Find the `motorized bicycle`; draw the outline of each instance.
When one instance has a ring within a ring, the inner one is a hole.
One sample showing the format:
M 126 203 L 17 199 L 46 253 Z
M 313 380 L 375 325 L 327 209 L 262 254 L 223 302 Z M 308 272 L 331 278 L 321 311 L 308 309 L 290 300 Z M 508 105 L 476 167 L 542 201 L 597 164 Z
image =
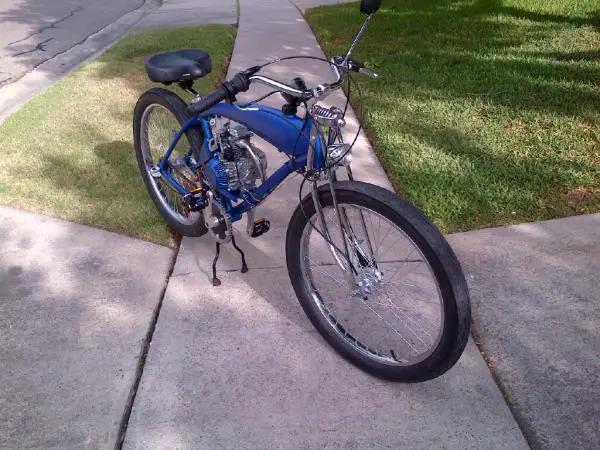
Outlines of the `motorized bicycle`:
M 354 73 L 377 77 L 351 55 L 382 1 L 362 0 L 360 8 L 366 19 L 346 55 L 336 56 L 329 61 L 337 80 L 309 88 L 299 76 L 288 84 L 260 74 L 266 64 L 241 71 L 210 94 L 202 96 L 193 89 L 193 81 L 212 71 L 210 56 L 197 48 L 151 55 L 145 67 L 151 80 L 166 84 L 176 83 L 195 97 L 189 105 L 170 90 L 153 88 L 140 97 L 134 112 L 134 142 L 140 171 L 152 200 L 170 227 L 184 236 L 200 236 L 207 233 L 216 241 L 216 255 L 213 262 L 213 285 L 221 284 L 215 269 L 221 246 L 230 243 L 242 254 L 242 272 L 248 271 L 243 251 L 236 244 L 232 224 L 247 216 L 246 235 L 254 239 L 270 231 L 269 220 L 255 218 L 255 209 L 290 175 L 300 173 L 311 192 L 301 199 L 288 225 L 285 250 L 289 277 L 301 305 L 314 326 L 334 349 L 361 369 L 383 378 L 411 382 L 436 378 L 453 366 L 464 350 L 469 335 L 470 307 L 467 286 L 458 260 L 442 234 L 413 204 L 389 191 L 354 179 L 351 167 L 353 143 L 344 142 L 345 110 L 322 105 L 322 100 L 341 86 Z M 235 97 L 255 83 L 266 85 L 283 95 L 286 103 L 279 109 L 256 102 L 241 104 Z M 258 135 L 288 157 L 286 163 L 269 174 L 265 153 L 252 140 Z M 344 171 L 348 180 L 340 181 L 338 171 Z

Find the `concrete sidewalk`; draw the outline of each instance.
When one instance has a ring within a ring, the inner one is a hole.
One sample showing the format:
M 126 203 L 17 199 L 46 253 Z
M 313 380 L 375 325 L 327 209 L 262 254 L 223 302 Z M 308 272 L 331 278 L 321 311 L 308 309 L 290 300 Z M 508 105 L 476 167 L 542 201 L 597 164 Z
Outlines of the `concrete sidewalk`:
M 450 241 L 461 260 L 470 286 L 473 310 L 473 331 L 485 352 L 495 376 L 499 381 L 530 442 L 535 448 L 556 449 L 576 448 L 585 449 L 597 448 L 600 441 L 600 216 L 596 214 L 457 234 L 450 237 Z
M 213 0 L 164 0 L 159 9 L 153 11 L 136 24 L 135 29 L 158 28 L 174 28 L 190 26 L 209 23 L 216 23 L 233 24 L 237 23 L 237 6 L 235 0 L 221 0 L 217 2 Z
M 284 237 L 289 217 L 297 202 L 299 180 L 293 179 L 283 185 L 257 213 L 271 219 L 272 231 L 258 240 L 241 236 L 238 243 L 247 253 L 251 272 L 223 271 L 239 269 L 239 257 L 227 249 L 219 265 L 223 286 L 212 288 L 208 275 L 215 246 L 210 237 L 185 239 L 167 290 L 130 419 L 125 442 L 125 448 L 171 447 L 186 448 L 359 448 L 366 447 L 417 448 L 462 447 L 527 448 L 524 439 L 476 346 L 470 343 L 458 365 L 446 375 L 426 384 L 404 385 L 373 379 L 344 361 L 323 340 L 304 316 L 292 290 L 284 263 Z M 323 56 L 308 25 L 294 5 L 280 0 L 242 1 L 239 29 L 230 69 L 230 73 L 277 56 L 301 54 Z M 327 64 L 297 60 L 293 63 L 269 68 L 272 74 L 284 80 L 303 75 L 308 84 L 333 78 Z M 356 154 L 360 178 L 391 187 L 364 136 Z M 283 161 L 276 151 L 268 152 L 271 171 Z M 251 98 L 265 91 L 257 89 L 245 96 Z
M 144 345 L 164 290 L 174 254 L 172 249 L 113 233 L 0 206 L 0 359 L 2 367 L 0 371 L 0 448 L 88 448 L 114 448 L 125 416 L 128 412 Z M 121 18 L 81 44 L 41 66 L 12 85 L 4 87 L 0 92 L 0 120 L 31 97 L 64 75 L 82 60 L 120 37 L 137 23 L 139 28 L 175 25 L 189 13 L 190 2 L 186 0 L 169 0 L 163 6 L 168 13 L 147 16 L 147 21 L 138 22 L 151 8 L 153 2 Z M 222 17 L 204 15 L 194 19 L 199 23 L 207 21 L 229 23 L 236 21 L 236 5 L 232 0 Z
M 0 412 L 0 448 L 110 448 L 114 446 L 137 374 L 138 363 L 149 326 L 162 293 L 173 253 L 171 249 L 113 233 L 0 206 Z

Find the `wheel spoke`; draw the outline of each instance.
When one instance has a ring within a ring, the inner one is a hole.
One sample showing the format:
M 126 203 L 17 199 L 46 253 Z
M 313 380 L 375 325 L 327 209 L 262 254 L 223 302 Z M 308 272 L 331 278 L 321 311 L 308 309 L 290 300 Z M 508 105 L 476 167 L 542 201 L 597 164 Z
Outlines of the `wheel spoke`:
M 337 279 L 333 276 L 327 272 L 313 268 L 313 271 L 315 271 L 318 273 L 325 275 L 340 285 L 345 288 L 349 291 L 350 289 L 346 284 L 341 281 Z
M 407 328 L 414 334 L 417 339 L 427 347 L 427 343 L 424 342 L 416 332 L 410 326 L 406 325 Z M 396 306 L 388 295 L 382 293 L 380 289 L 375 286 L 375 288 L 380 294 L 384 295 L 386 299 L 390 302 L 392 306 Z M 395 317 L 404 322 L 404 319 L 402 319 L 397 315 L 395 314 L 393 310 L 391 312 Z
M 421 331 L 429 337 L 433 339 L 434 337 L 420 324 L 412 317 L 408 314 L 408 312 L 401 307 L 392 302 L 378 302 L 373 302 L 373 303 L 383 307 L 388 306 L 390 306 L 396 310 L 404 316 L 408 320 L 414 324 L 423 327 Z
M 369 309 L 378 317 L 393 331 L 400 336 L 403 341 L 413 350 L 416 352 L 414 353 L 419 353 L 417 349 L 400 333 L 394 328 L 378 313 L 369 305 L 367 303 L 363 303 Z

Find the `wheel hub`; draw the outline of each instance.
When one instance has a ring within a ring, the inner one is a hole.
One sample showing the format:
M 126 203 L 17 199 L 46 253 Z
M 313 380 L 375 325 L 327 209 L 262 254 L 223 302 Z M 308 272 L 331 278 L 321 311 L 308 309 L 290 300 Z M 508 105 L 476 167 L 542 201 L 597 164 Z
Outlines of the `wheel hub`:
M 383 274 L 375 268 L 371 267 L 366 267 L 368 268 L 363 268 L 362 272 L 355 277 L 355 285 L 354 294 L 355 296 L 364 298 L 372 294 L 375 289 L 380 285 L 383 278 Z

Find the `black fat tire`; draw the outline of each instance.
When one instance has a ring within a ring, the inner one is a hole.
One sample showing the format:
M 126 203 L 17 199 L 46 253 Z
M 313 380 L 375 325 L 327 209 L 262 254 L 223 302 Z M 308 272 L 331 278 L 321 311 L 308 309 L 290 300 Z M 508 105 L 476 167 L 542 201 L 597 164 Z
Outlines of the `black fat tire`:
M 188 224 L 182 223 L 174 219 L 164 207 L 153 187 L 153 183 L 146 169 L 143 153 L 141 147 L 141 123 L 144 112 L 151 104 L 158 104 L 168 109 L 178 122 L 182 126 L 189 118 L 185 111 L 187 105 L 181 98 L 174 93 L 165 89 L 155 88 L 147 91 L 140 97 L 135 107 L 133 124 L 134 144 L 138 165 L 140 171 L 149 194 L 158 210 L 168 224 L 173 230 L 182 235 L 194 237 L 204 235 L 207 231 L 201 214 L 199 220 L 193 224 Z M 199 128 L 194 127 L 189 129 L 186 133 L 187 138 L 195 153 L 199 152 L 203 143 L 203 134 Z
M 341 181 L 336 183 L 335 188 L 338 202 L 366 207 L 380 214 L 390 220 L 406 233 L 417 245 L 431 266 L 441 291 L 444 308 L 444 327 L 438 347 L 424 360 L 410 366 L 393 366 L 377 362 L 354 349 L 333 330 L 311 298 L 301 272 L 300 249 L 302 235 L 308 219 L 315 214 L 315 207 L 310 195 L 306 196 L 295 211 L 290 221 L 286 238 L 286 252 L 288 272 L 295 292 L 303 309 L 313 324 L 330 345 L 344 357 L 363 370 L 373 375 L 387 379 L 406 382 L 420 382 L 440 376 L 455 364 L 463 352 L 469 337 L 471 315 L 468 288 L 459 262 L 447 241 L 430 221 L 411 203 L 380 187 L 362 182 Z M 319 190 L 320 200 L 323 206 L 332 206 L 332 198 L 328 185 Z

